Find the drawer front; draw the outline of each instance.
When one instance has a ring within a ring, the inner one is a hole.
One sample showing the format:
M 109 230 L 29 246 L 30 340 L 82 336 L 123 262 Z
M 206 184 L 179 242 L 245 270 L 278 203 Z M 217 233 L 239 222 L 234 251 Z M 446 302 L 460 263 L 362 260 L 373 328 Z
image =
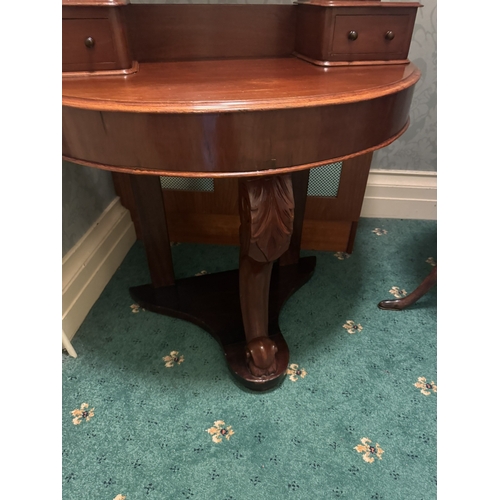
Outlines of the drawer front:
M 330 59 L 354 60 L 358 59 L 373 60 L 406 59 L 408 53 L 413 25 L 411 16 L 407 15 L 335 15 L 334 32 L 330 55 Z
M 117 65 L 117 57 L 113 39 L 113 35 L 109 19 L 63 19 L 62 24 L 62 57 L 63 71 L 93 71 L 103 69 L 114 69 Z M 93 45 L 89 42 L 90 47 L 86 46 L 86 41 L 90 36 L 93 41 Z

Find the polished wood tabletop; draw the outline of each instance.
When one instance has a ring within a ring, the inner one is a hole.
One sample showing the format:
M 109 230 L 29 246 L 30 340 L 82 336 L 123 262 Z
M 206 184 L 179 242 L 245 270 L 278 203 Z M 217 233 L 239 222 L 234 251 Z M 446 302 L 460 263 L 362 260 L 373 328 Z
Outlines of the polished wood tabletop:
M 63 155 L 68 160 L 119 172 L 189 176 L 236 176 L 284 173 L 342 160 L 386 146 L 406 130 L 413 89 L 421 73 L 414 64 L 375 66 L 319 67 L 294 57 L 275 58 L 187 61 L 152 63 L 141 63 L 138 73 L 126 76 L 69 78 L 63 80 Z
M 396 93 L 413 86 L 420 78 L 420 72 L 414 64 L 378 66 L 318 67 L 294 57 L 276 58 L 185 61 L 140 64 L 140 71 L 119 79 L 110 77 L 78 78 L 64 79 L 62 87 L 62 104 L 66 106 L 91 110 L 172 113 L 195 113 L 266 110 L 333 105 L 358 102 Z

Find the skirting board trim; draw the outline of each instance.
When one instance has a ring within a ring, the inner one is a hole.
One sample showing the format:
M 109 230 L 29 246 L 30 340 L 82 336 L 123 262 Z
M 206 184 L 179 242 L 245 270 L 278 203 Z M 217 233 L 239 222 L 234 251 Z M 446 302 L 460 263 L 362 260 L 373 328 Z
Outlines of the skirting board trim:
M 360 217 L 375 218 L 389 218 L 437 220 L 437 172 L 408 171 L 400 170 L 372 170 L 369 175 L 363 204 Z
M 130 212 L 121 205 L 120 200 L 117 196 L 105 210 L 101 216 L 78 242 L 64 257 L 62 261 L 62 316 L 63 346 L 71 356 L 76 357 L 76 353 L 70 342 L 92 307 L 136 240 L 136 235 Z

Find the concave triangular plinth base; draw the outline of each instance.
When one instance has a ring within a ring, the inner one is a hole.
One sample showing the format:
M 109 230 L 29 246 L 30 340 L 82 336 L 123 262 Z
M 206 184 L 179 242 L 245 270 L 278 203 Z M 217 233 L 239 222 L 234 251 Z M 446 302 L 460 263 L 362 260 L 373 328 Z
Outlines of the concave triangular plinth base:
M 284 380 L 289 360 L 288 346 L 280 331 L 278 322 L 280 310 L 291 295 L 307 282 L 313 274 L 316 262 L 316 257 L 304 257 L 296 264 L 285 266 L 274 265 L 271 280 L 269 302 L 269 335 L 278 346 L 277 358 L 277 370 L 272 376 L 254 377 L 248 369 L 245 352 L 246 342 L 241 313 L 239 295 L 239 270 L 234 270 L 176 280 L 176 285 L 156 288 L 151 285 L 143 285 L 130 288 L 130 293 L 134 301 L 146 310 L 190 321 L 209 332 L 219 343 L 224 351 L 229 369 L 239 383 L 252 390 L 261 391 L 275 388 Z

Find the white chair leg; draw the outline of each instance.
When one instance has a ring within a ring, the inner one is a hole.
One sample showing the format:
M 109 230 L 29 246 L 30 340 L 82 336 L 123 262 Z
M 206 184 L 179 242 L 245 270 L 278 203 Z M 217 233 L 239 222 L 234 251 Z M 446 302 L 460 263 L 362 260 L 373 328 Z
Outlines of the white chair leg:
M 71 343 L 65 333 L 63 329 L 62 332 L 62 345 L 64 349 L 66 349 L 69 355 L 75 358 L 77 357 L 77 354 Z

